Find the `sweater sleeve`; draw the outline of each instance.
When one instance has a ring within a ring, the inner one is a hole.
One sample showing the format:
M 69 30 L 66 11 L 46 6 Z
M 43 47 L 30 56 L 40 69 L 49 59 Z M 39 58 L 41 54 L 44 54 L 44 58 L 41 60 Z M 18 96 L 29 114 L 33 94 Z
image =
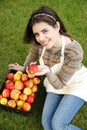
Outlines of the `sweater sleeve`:
M 32 44 L 31 48 L 28 55 L 27 55 L 26 59 L 24 63 L 24 71 L 26 68 L 31 62 L 35 62 L 38 58 L 38 49 L 36 45 L 34 44 Z
M 50 83 L 57 89 L 59 89 L 63 87 L 66 83 L 72 76 L 76 71 L 80 69 L 82 60 L 83 58 L 83 51 L 80 45 L 76 43 L 74 43 L 74 45 L 69 46 L 65 48 L 65 52 L 64 54 L 65 56 L 64 63 L 60 71 L 58 72 L 60 73 L 54 74 L 51 72 L 47 74 L 47 77 Z

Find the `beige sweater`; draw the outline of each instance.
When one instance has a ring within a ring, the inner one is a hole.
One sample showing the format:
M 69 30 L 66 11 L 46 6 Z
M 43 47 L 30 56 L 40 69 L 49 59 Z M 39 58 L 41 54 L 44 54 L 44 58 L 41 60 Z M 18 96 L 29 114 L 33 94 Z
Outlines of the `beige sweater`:
M 83 51 L 81 46 L 77 41 L 73 40 L 72 39 L 72 43 L 65 46 L 64 57 L 64 63 L 60 71 L 56 75 L 51 72 L 48 74 L 47 75 L 48 78 L 50 82 L 55 88 L 59 89 L 63 87 L 65 83 L 69 80 L 74 73 L 81 68 L 82 62 L 81 64 L 83 57 Z M 47 66 L 51 67 L 57 63 L 59 63 L 60 62 L 61 48 L 57 48 L 53 47 L 52 49 L 48 50 L 46 50 L 44 55 L 43 58 L 45 65 L 49 65 Z M 30 64 L 32 62 L 37 61 L 40 57 L 42 52 L 42 48 L 43 49 L 41 45 L 32 44 L 32 46 L 28 55 L 25 61 L 24 66 L 26 69 L 26 66 Z

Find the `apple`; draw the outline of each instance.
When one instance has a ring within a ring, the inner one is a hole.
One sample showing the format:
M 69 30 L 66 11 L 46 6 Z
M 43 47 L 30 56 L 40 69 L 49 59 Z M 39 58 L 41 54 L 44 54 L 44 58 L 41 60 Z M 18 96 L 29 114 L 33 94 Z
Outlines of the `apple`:
M 24 82 L 24 86 L 27 87 L 32 88 L 33 86 L 33 82 L 29 80 L 27 80 Z
M 9 107 L 15 108 L 16 106 L 16 101 L 12 99 L 10 99 L 7 104 L 8 104 Z
M 21 74 L 20 74 L 16 72 L 14 75 L 14 81 L 17 81 L 21 79 Z
M 23 93 L 22 92 L 19 96 L 19 99 L 24 101 L 27 100 L 27 95 Z
M 21 92 L 21 91 L 17 89 L 13 89 L 12 91 L 11 89 L 10 96 L 11 98 L 15 100 L 18 100 L 19 96 Z
M 32 103 L 34 102 L 35 97 L 31 95 L 29 95 L 27 99 L 27 102 L 31 104 Z
M 14 87 L 15 85 L 15 89 L 22 90 L 24 87 L 24 85 L 22 81 L 21 80 L 17 80 L 19 81 L 16 81 Z
M 28 75 L 29 79 L 31 79 L 35 77 L 35 75 L 29 73 Z
M 28 78 L 29 78 L 27 74 L 23 74 L 21 75 L 21 79 L 24 83 L 24 81 L 28 80 Z
M 35 93 L 32 92 L 31 95 L 35 97 Z
M 24 88 L 23 93 L 27 95 L 30 95 L 31 93 L 31 89 L 29 87 L 25 87 L 27 88 Z
M 22 100 L 18 100 L 17 102 L 17 106 L 19 109 L 22 108 L 24 101 Z
M 7 79 L 5 82 L 6 84 L 6 82 L 10 82 L 12 81 Z
M 32 88 L 32 93 L 36 93 L 38 90 L 38 86 L 34 84 Z
M 7 74 L 7 79 L 9 80 L 13 80 L 14 78 L 14 74 L 10 72 L 10 73 Z
M 31 109 L 31 104 L 27 102 L 24 102 L 22 108 L 24 111 L 30 111 Z
M 34 63 L 33 63 L 29 65 L 27 69 L 30 74 L 36 74 L 34 73 L 38 72 L 38 66 Z
M 8 101 L 6 97 L 2 97 L 0 100 L 0 104 L 4 105 L 8 105 L 7 104 Z
M 17 73 L 21 75 L 23 74 L 23 72 L 19 70 L 15 73 Z
M 39 77 L 37 77 L 33 78 L 34 85 L 35 84 L 39 84 L 41 80 L 40 79 Z
M 7 96 L 8 98 L 10 94 L 10 90 L 5 88 L 2 90 L 2 96 L 7 98 Z
M 1 95 L 0 93 L 0 100 L 3 96 L 2 93 Z
M 9 89 L 10 90 L 14 89 L 14 85 L 13 81 L 7 81 L 9 82 L 5 82 L 5 88 Z

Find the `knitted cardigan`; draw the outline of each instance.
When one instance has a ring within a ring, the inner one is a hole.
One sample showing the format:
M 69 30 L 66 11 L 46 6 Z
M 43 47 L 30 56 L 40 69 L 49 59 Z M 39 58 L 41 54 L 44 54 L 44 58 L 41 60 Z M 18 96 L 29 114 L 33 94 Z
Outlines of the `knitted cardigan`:
M 81 46 L 77 41 L 73 40 L 71 40 L 71 43 L 65 46 L 64 55 L 64 63 L 61 69 L 56 75 L 51 72 L 48 74 L 47 75 L 48 78 L 52 85 L 56 88 L 56 86 L 58 86 L 57 88 L 62 88 L 65 84 L 71 77 L 75 72 L 81 68 L 82 64 L 83 55 L 83 51 Z M 43 58 L 45 65 L 49 66 L 50 67 L 51 67 L 56 64 L 60 62 L 61 48 L 57 48 L 53 47 L 50 49 L 48 49 L 46 50 L 44 55 Z M 37 45 L 34 43 L 33 43 L 28 55 L 26 59 L 24 65 L 25 70 L 26 68 L 31 62 L 35 62 L 36 61 L 40 58 L 42 51 L 43 47 L 41 45 Z M 57 80 L 56 81 L 56 82 L 53 81 Z

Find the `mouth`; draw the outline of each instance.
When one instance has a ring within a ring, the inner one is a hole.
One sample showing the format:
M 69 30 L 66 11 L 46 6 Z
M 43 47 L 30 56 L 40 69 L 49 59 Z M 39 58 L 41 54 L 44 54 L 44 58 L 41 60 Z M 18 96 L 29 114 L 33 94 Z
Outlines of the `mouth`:
M 45 41 L 44 43 L 43 41 L 43 46 L 48 46 L 49 42 L 50 41 Z

